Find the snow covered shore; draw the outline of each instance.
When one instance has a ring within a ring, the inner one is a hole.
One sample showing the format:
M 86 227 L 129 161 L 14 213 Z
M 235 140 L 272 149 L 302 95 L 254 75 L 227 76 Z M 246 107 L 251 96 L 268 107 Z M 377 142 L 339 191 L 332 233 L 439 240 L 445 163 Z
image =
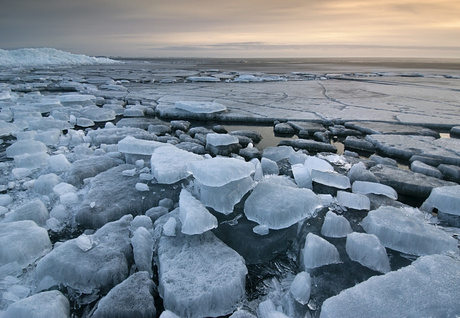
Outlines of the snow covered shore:
M 413 77 L 379 73 L 359 74 L 283 74 L 195 69 L 189 65 L 133 63 L 83 65 L 87 59 L 72 59 L 77 65 L 56 69 L 36 67 L 0 69 L 0 317 L 6 317 L 241 317 L 341 317 L 345 314 L 382 317 L 407 316 L 453 316 L 460 315 L 460 262 L 458 237 L 460 222 L 460 139 L 455 138 L 459 94 L 456 88 L 457 78 L 430 75 Z M 269 136 L 260 134 L 256 125 L 262 122 L 281 135 L 279 144 L 260 146 Z M 452 128 L 452 138 L 440 138 L 439 132 L 429 128 Z M 233 128 L 228 122 L 243 121 L 247 128 Z M 432 93 L 420 94 L 420 87 L 424 87 Z M 345 151 L 337 149 L 341 141 Z

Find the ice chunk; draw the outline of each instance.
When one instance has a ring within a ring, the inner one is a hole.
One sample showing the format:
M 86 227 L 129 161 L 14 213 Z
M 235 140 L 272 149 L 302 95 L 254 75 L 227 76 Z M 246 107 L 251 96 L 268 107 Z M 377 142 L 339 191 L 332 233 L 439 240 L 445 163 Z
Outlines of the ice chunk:
M 32 220 L 40 226 L 46 226 L 46 221 L 49 217 L 49 213 L 44 203 L 39 199 L 35 199 L 21 205 L 14 210 L 11 214 L 8 219 L 11 221 Z
M 328 172 L 333 172 L 334 170 L 332 166 L 325 160 L 317 157 L 315 156 L 308 156 L 304 163 L 305 166 L 311 174 L 312 169 L 313 170 Z
M 308 233 L 305 242 L 305 246 L 302 250 L 302 258 L 301 258 L 303 266 L 306 270 L 330 264 L 340 263 L 340 257 L 337 249 L 335 246 L 324 239 L 312 233 Z
M 184 110 L 189 112 L 203 114 L 208 114 L 213 113 L 222 112 L 227 110 L 227 107 L 221 104 L 216 102 L 194 101 L 177 101 L 175 104 L 175 108 Z M 212 79 L 214 79 L 218 81 L 217 77 Z
M 223 186 L 233 181 L 237 181 L 252 175 L 255 171 L 254 165 L 245 161 L 232 158 L 211 158 L 211 159 L 189 162 L 187 165 L 188 170 L 193 174 L 194 178 L 204 185 L 214 187 L 218 187 Z
M 253 232 L 256 234 L 263 236 L 268 235 L 269 233 L 269 228 L 267 226 L 263 225 L 258 225 L 253 228 Z
M 136 190 L 141 192 L 145 192 L 149 191 L 149 187 L 148 185 L 144 183 L 139 182 L 135 184 L 135 186 Z
M 312 181 L 323 185 L 339 189 L 347 189 L 351 187 L 350 181 L 348 177 L 340 174 L 338 173 L 326 171 L 321 171 L 313 169 L 312 171 L 311 169 L 311 175 Z
M 242 309 L 239 309 L 233 313 L 229 318 L 255 318 L 257 317 L 247 311 Z M 173 318 L 177 318 L 175 317 L 170 317 Z M 164 318 L 166 318 L 165 316 Z
M 295 181 L 299 187 L 304 188 L 312 189 L 312 181 L 310 173 L 305 167 L 303 164 L 295 164 L 291 166 Z
M 305 305 L 309 302 L 310 298 L 311 290 L 311 278 L 308 272 L 299 272 L 295 277 L 290 287 L 290 291 L 296 301 L 303 305 Z
M 67 193 L 75 193 L 77 189 L 72 185 L 68 183 L 62 182 L 53 187 L 52 190 L 58 197 Z
M 13 170 L 12 168 L 11 174 L 13 177 L 13 178 L 18 180 L 29 176 L 34 172 L 31 169 L 27 168 L 14 168 Z
M 153 259 L 154 243 L 153 238 L 151 234 L 147 229 L 143 227 L 138 227 L 134 232 L 131 242 L 133 249 L 134 259 L 136 266 L 139 271 L 146 271 L 149 275 L 149 277 L 153 277 L 152 261 Z
M 89 106 L 94 105 L 96 100 L 96 96 L 92 95 L 80 94 L 66 94 L 64 95 L 58 95 L 56 98 L 60 101 L 63 106 Z
M 140 228 L 138 227 L 143 227 L 149 231 L 150 232 L 154 231 L 153 230 L 153 225 L 152 221 L 149 216 L 143 215 L 138 215 L 132 220 L 130 228 L 131 228 L 131 232 L 134 233 L 136 229 Z
M 349 234 L 346 241 L 346 250 L 351 260 L 358 262 L 362 265 L 367 267 L 375 271 L 378 271 L 384 273 L 391 271 L 389 260 L 385 248 L 381 243 L 377 236 L 371 234 L 354 232 Z
M 116 118 L 116 114 L 113 110 L 106 108 L 102 108 L 94 106 L 93 107 L 89 106 L 84 108 L 84 109 L 80 111 L 80 115 L 84 118 L 94 122 L 104 122 L 113 120 Z M 78 118 L 77 120 L 77 125 L 78 123 Z
M 244 207 L 245 216 L 250 220 L 266 226 L 271 229 L 281 229 L 286 228 L 304 219 L 312 216 L 321 205 L 319 199 L 313 191 L 306 189 L 295 188 L 266 181 L 263 181 L 258 184 L 245 202 Z
M 70 305 L 68 300 L 60 291 L 54 290 L 40 293 L 31 296 L 20 300 L 10 305 L 4 313 L 3 312 L 2 318 L 40 318 L 44 317 L 51 318 L 61 318 L 70 317 Z
M 65 174 L 64 178 L 67 182 L 76 186 L 83 184 L 83 180 L 87 178 L 93 177 L 102 172 L 114 167 L 118 164 L 116 160 L 106 156 L 96 157 L 85 159 L 78 160 L 72 163 L 71 167 Z
M 370 199 L 366 196 L 362 194 L 356 194 L 343 191 L 338 191 L 337 194 L 337 198 L 338 204 L 346 208 L 349 208 L 357 210 L 369 210 L 370 208 Z
M 151 140 L 137 139 L 130 136 L 125 137 L 125 138 L 118 142 L 118 150 L 123 153 L 130 154 L 144 155 L 148 155 L 148 156 L 152 155 L 155 150 L 160 147 L 166 147 L 164 146 L 172 147 L 172 145 L 165 143 L 155 141 Z
M 187 190 L 183 189 L 180 194 L 179 201 L 179 207 L 180 211 L 179 215 L 182 225 L 181 232 L 188 235 L 200 234 L 210 230 L 217 227 L 217 221 L 216 217 L 211 214 L 200 201 L 193 197 Z
M 224 134 L 210 133 L 206 135 L 206 143 L 213 146 L 225 146 L 233 144 L 237 144 L 239 143 L 239 139 L 235 136 L 228 134 Z
M 397 200 L 398 196 L 397 192 L 391 187 L 383 184 L 373 182 L 363 181 L 354 181 L 352 187 L 352 191 L 353 193 L 364 194 L 372 194 L 383 195 L 392 199 Z
M 271 299 L 267 299 L 259 304 L 257 312 L 259 318 L 287 318 L 289 317 L 285 315 L 281 312 L 277 310 L 272 300 Z
M 20 221 L 7 223 L 0 223 L 0 267 L 9 263 L 16 262 L 21 266 L 25 267 L 50 251 L 52 247 L 47 231 L 43 228 L 39 227 L 35 222 L 29 220 Z
M 202 160 L 202 156 L 178 148 L 173 146 L 171 147 L 160 147 L 154 150 L 150 161 L 153 174 L 159 183 L 168 184 L 172 184 L 186 178 L 192 174 L 187 171 L 187 164 L 190 162 Z
M 460 216 L 460 185 L 452 186 L 433 188 L 429 196 L 422 205 L 421 209 L 430 212 L 435 208 L 444 213 L 453 215 Z
M 49 156 L 48 154 L 44 152 L 39 152 L 41 153 L 27 154 L 27 153 L 20 155 L 14 157 L 14 160 L 16 167 L 20 168 L 37 169 L 43 167 L 47 165 Z
M 18 140 L 10 146 L 6 148 L 6 153 L 7 157 L 12 158 L 22 155 L 27 154 L 35 154 L 45 152 L 47 152 L 47 146 L 43 143 L 38 141 L 32 140 Z
M 78 247 L 83 251 L 86 252 L 93 248 L 96 244 L 96 242 L 94 242 L 92 235 L 81 234 L 80 236 L 75 239 L 75 242 Z
M 200 235 L 184 235 L 180 233 L 175 237 L 161 236 L 159 241 L 158 254 L 159 278 L 159 292 L 166 310 L 171 310 L 181 317 L 215 317 L 227 315 L 233 312 L 245 295 L 245 281 L 247 269 L 243 258 L 214 236 L 212 232 L 208 231 Z
M 171 311 L 170 310 L 166 310 L 161 313 L 160 318 L 181 318 L 175 314 Z
M 163 226 L 163 234 L 167 236 L 176 236 L 176 230 L 177 222 L 175 218 L 174 217 L 170 217 L 165 223 Z
M 278 166 L 275 161 L 271 160 L 267 158 L 263 157 L 261 160 L 261 164 L 263 173 L 264 175 L 269 174 L 279 175 L 279 170 Z
M 374 234 L 378 237 L 384 246 L 405 253 L 417 255 L 442 254 L 452 252 L 458 252 L 457 244 L 457 240 L 441 230 L 432 225 L 426 223 L 416 216 L 416 212 L 407 209 L 388 206 L 382 206 L 376 210 L 370 211 L 361 223 L 363 228 L 367 233 Z
M 21 130 L 20 129 L 20 128 L 14 124 L 13 123 L 9 123 L 2 120 L 0 120 L 0 137 L 8 136 L 13 135 Z
M 458 274 L 460 270 L 460 260 L 439 254 L 421 257 L 410 265 L 399 270 L 380 276 L 375 276 L 362 283 L 343 291 L 338 295 L 327 299 L 322 305 L 320 318 L 326 318 L 339 317 L 344 318 L 367 317 L 418 317 L 422 315 L 426 317 L 455 317 L 460 311 L 460 304 L 458 296 L 460 292 L 460 278 Z M 396 298 L 394 291 L 398 291 Z
M 365 163 L 361 162 L 357 162 L 359 163 L 354 164 L 348 172 L 347 175 L 352 183 L 353 183 L 358 180 L 361 181 L 375 182 L 378 183 L 378 179 L 373 173 L 366 169 Z
M 8 194 L 0 194 L 0 206 L 6 206 L 10 204 L 13 200 L 13 198 Z
M 345 237 L 350 233 L 354 232 L 353 231 L 348 221 L 345 217 L 337 215 L 333 211 L 328 211 L 325 216 L 323 224 L 321 229 L 321 233 L 323 236 L 336 238 Z
M 294 149 L 292 147 L 288 146 L 279 146 L 277 147 L 268 147 L 263 150 L 263 152 L 262 156 L 268 159 L 272 160 L 276 162 L 284 159 L 288 159 L 291 155 L 295 153 Z
M 59 155 L 50 156 L 48 159 L 48 164 L 53 172 L 55 172 L 59 173 L 67 171 L 71 166 L 71 164 L 67 159 L 64 154 L 57 154 Z
M 82 294 L 105 293 L 115 285 L 123 281 L 128 275 L 128 259 L 132 259 L 132 251 L 129 236 L 129 226 L 133 216 L 128 215 L 123 217 L 117 221 L 109 223 L 93 234 L 93 239 L 99 243 L 86 252 L 79 248 L 75 239 L 68 240 L 55 248 L 37 263 L 36 272 L 36 276 L 38 284 L 38 290 L 43 290 L 48 289 L 54 286 L 61 286 L 69 287 L 77 292 Z M 84 302 L 84 298 L 79 300 Z
M 412 171 L 424 174 L 428 176 L 430 176 L 441 179 L 443 178 L 443 174 L 438 169 L 420 161 L 416 160 L 410 164 L 410 167 L 411 171 Z
M 148 273 L 144 271 L 140 271 L 135 273 L 113 288 L 106 296 L 101 299 L 97 305 L 97 308 L 92 316 L 94 318 L 130 317 L 146 318 L 155 317 L 156 315 L 156 309 L 153 294 L 156 289 L 156 286 L 150 278 Z

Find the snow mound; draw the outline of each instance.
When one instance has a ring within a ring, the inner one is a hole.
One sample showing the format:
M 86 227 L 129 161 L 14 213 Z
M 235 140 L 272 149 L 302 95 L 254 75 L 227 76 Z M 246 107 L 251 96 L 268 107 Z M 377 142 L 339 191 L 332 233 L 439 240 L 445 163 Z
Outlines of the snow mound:
M 120 63 L 117 61 L 106 58 L 100 58 L 88 56 L 81 54 L 75 54 L 51 48 L 22 48 L 24 49 L 10 50 L 4 50 L 0 49 L 0 66 L 29 66 L 52 65 L 82 65 L 105 64 L 109 64 Z

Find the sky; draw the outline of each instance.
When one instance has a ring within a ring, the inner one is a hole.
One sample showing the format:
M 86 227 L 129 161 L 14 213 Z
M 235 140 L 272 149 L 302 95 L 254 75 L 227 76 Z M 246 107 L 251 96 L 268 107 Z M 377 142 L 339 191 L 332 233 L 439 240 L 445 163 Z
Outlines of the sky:
M 460 58 L 460 0 L 282 0 L 66 0 L 3 0 L 0 15 L 0 49 L 13 49 L 29 47 L 50 47 L 70 52 L 91 55 L 130 57 L 340 57 L 421 57 Z

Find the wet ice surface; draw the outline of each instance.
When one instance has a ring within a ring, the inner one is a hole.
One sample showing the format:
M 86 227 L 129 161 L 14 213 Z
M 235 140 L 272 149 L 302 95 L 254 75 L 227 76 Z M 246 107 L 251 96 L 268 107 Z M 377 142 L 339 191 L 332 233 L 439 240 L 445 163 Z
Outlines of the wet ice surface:
M 452 138 L 439 138 L 439 133 L 459 124 L 459 73 L 444 65 L 436 70 L 420 67 L 410 71 L 385 65 L 300 63 L 282 64 L 235 63 L 227 61 L 150 60 L 105 65 L 46 67 L 13 67 L 0 70 L 0 170 L 0 316 L 30 315 L 27 310 L 43 309 L 44 314 L 72 317 L 107 317 L 113 308 L 126 315 L 197 317 L 220 316 L 340 317 L 355 310 L 376 316 L 459 315 L 459 276 L 451 274 L 459 269 L 458 242 L 459 225 L 458 194 L 460 146 L 457 127 L 451 131 Z M 422 307 L 402 306 L 389 290 L 403 290 L 414 304 L 424 303 Z M 421 285 L 430 287 L 423 294 L 446 294 L 446 299 L 427 299 L 418 291 Z M 423 284 L 435 272 L 437 284 Z M 50 303 L 46 296 L 60 292 Z M 332 147 L 341 143 L 345 151 Z

